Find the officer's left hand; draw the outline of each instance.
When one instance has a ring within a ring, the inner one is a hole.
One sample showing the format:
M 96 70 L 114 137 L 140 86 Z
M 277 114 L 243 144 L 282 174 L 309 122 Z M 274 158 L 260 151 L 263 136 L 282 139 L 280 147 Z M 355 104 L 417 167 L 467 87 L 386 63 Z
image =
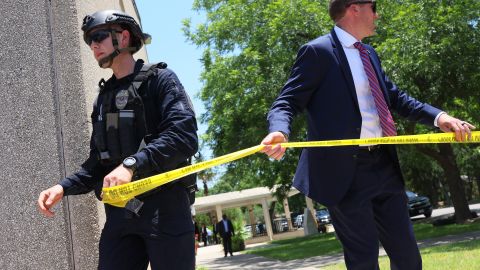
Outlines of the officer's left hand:
M 130 169 L 126 168 L 122 165 L 120 165 L 107 175 L 104 177 L 103 186 L 104 187 L 111 187 L 124 184 L 131 182 L 131 180 L 133 176 L 133 171 Z

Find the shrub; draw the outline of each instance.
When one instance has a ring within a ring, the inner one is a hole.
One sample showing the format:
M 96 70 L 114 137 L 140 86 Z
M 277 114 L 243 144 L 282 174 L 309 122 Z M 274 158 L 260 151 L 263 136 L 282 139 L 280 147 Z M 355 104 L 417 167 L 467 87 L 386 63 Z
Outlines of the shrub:
M 233 236 L 232 237 L 232 248 L 233 252 L 241 251 L 245 250 L 245 242 L 242 234 L 240 233 L 238 233 Z

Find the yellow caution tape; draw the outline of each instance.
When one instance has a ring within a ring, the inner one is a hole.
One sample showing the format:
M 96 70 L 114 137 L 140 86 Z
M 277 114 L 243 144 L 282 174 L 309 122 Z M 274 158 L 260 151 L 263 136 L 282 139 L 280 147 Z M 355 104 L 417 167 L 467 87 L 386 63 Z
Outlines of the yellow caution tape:
M 206 161 L 198 163 L 164 173 L 156 175 L 136 181 L 121 185 L 102 189 L 103 196 L 102 197 L 102 201 L 109 204 L 120 207 L 124 207 L 127 202 L 134 197 L 157 187 L 188 175 L 194 173 L 239 159 L 253 154 L 261 150 L 264 146 L 259 144 L 258 146 L 252 147 L 222 156 Z
M 129 200 L 145 192 L 188 175 L 198 172 L 248 156 L 258 152 L 264 148 L 264 145 L 258 145 L 253 147 L 245 149 L 222 156 L 213 159 L 163 173 L 122 185 L 107 188 L 103 188 L 103 202 L 118 207 L 124 207 Z M 333 140 L 281 143 L 282 147 L 292 148 L 344 146 L 357 145 L 392 144 L 420 144 L 443 143 L 460 143 L 455 140 L 455 133 L 438 133 L 434 134 L 426 134 L 388 137 L 361 139 Z M 480 131 L 476 131 L 471 133 L 471 138 L 462 143 L 480 143 Z

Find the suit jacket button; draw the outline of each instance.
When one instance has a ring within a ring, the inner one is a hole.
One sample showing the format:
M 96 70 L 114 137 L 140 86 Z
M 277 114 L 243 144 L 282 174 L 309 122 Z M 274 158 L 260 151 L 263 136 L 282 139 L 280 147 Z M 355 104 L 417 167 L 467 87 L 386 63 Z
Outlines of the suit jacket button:
M 354 160 L 355 158 L 356 160 L 357 156 L 355 153 L 352 157 L 353 157 Z

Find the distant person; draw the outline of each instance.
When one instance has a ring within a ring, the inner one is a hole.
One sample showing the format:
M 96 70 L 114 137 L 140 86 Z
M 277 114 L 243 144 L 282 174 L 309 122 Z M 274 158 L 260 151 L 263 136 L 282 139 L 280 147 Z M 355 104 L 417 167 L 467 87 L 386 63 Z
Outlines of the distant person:
M 228 219 L 226 215 L 224 214 L 221 221 L 217 224 L 217 229 L 221 237 L 223 242 L 224 252 L 224 257 L 227 257 L 227 253 L 230 253 L 231 256 L 233 256 L 232 246 L 232 242 L 231 237 L 235 235 L 234 230 L 234 228 L 232 222 Z
M 260 235 L 264 233 L 264 225 L 263 224 L 259 222 L 258 224 L 258 228 L 259 232 Z
M 207 242 L 209 245 L 212 244 L 212 234 L 213 234 L 211 230 L 207 227 L 206 226 L 207 236 Z
M 199 227 L 195 219 L 194 220 L 194 232 L 196 241 L 200 242 L 201 236 L 201 232 Z
M 218 233 L 216 227 L 217 227 L 216 225 L 218 224 L 214 223 L 212 226 L 212 232 L 213 242 L 216 244 L 218 244 L 218 239 L 217 235 Z
M 207 240 L 208 238 L 208 233 L 207 228 L 205 224 L 202 224 L 201 231 L 202 241 L 204 242 L 204 246 L 207 246 L 208 242 Z
M 364 38 L 374 35 L 378 17 L 376 0 L 329 0 L 329 13 L 335 25 L 331 32 L 307 43 L 300 48 L 289 78 L 268 113 L 269 133 L 261 143 L 267 146 L 263 150 L 270 158 L 281 159 L 286 149 L 278 144 L 287 141 L 291 130 L 291 123 L 295 116 L 305 111 L 308 122 L 307 140 L 312 141 L 369 138 L 396 136 L 397 131 L 391 112 L 413 121 L 437 127 L 446 132 L 455 132 L 456 140 L 463 141 L 475 126 L 456 118 L 426 103 L 420 102 L 399 89 L 387 76 L 382 68 L 379 57 L 372 47 L 361 42 Z M 379 241 L 389 256 L 391 268 L 398 270 L 419 270 L 423 266 L 408 213 L 404 182 L 400 169 L 395 145 L 370 145 L 308 148 L 303 149 L 294 178 L 293 186 L 307 196 L 328 207 L 336 233 L 342 244 L 347 269 L 378 270 Z
M 195 247 L 195 255 L 196 257 L 199 246 L 200 230 L 196 221 L 195 222 L 195 218 L 193 216 L 194 230 Z

